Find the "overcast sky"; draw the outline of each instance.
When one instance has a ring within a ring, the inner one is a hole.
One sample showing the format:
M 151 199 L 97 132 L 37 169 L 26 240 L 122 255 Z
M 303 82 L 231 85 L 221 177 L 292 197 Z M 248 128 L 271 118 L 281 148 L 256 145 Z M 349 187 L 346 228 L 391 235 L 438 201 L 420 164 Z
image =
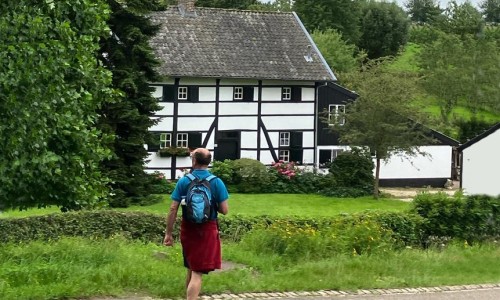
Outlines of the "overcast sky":
M 440 6 L 442 8 L 446 8 L 449 1 L 447 0 L 439 0 Z M 395 0 L 391 1 L 389 0 L 389 2 L 397 2 L 399 6 L 404 7 L 404 3 L 408 0 Z M 474 6 L 478 7 L 479 5 L 483 0 L 469 0 Z M 466 1 L 467 0 L 456 0 L 457 3 L 462 3 Z M 259 0 L 262 2 L 270 2 L 273 0 Z

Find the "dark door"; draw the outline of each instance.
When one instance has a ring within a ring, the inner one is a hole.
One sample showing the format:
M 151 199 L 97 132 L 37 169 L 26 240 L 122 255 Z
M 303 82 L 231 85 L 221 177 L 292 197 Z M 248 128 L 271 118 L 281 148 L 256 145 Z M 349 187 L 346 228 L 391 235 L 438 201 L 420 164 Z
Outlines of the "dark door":
M 240 132 L 236 131 L 224 131 L 218 133 L 218 137 L 216 141 L 217 146 L 215 149 L 215 155 L 214 159 L 220 161 L 227 159 L 234 160 L 240 158 L 240 153 L 239 149 L 240 141 Z

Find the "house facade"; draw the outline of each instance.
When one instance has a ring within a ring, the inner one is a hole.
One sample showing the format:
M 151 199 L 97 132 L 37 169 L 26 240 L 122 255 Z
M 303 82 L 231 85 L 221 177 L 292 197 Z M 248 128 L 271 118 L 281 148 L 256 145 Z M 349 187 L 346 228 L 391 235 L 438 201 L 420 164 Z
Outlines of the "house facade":
M 491 196 L 500 196 L 500 181 L 498 173 L 500 169 L 500 123 L 498 123 L 478 136 L 465 143 L 458 148 L 461 166 L 460 186 L 466 194 L 485 194 Z
M 161 28 L 151 44 L 162 64 L 158 70 L 165 80 L 151 84 L 162 108 L 156 115 L 158 124 L 149 129 L 156 134 L 159 142 L 148 146 L 150 154 L 146 169 L 151 172 L 158 171 L 173 179 L 183 175 L 183 170 L 191 166 L 191 161 L 183 149 L 202 147 L 209 149 L 216 160 L 247 158 L 254 158 L 267 165 L 279 160 L 300 162 L 304 166 L 313 166 L 317 163 L 318 87 L 336 78 L 295 13 L 262 12 L 201 8 L 193 9 L 183 5 L 169 7 L 168 11 L 156 12 L 151 15 L 151 20 Z

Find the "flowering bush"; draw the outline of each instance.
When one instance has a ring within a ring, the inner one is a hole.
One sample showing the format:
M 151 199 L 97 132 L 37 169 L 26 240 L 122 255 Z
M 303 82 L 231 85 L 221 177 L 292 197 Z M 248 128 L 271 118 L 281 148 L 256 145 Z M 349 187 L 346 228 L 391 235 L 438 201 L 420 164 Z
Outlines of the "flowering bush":
M 273 168 L 280 175 L 286 178 L 291 179 L 297 175 L 300 171 L 300 169 L 296 167 L 295 163 L 293 162 L 285 162 L 281 160 L 280 161 L 272 163 L 271 168 Z

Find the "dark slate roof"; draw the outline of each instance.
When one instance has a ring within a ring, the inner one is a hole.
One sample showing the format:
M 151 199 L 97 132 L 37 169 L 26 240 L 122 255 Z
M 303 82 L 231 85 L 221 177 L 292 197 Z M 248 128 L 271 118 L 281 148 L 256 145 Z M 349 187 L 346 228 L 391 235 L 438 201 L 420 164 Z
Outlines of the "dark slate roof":
M 458 148 L 459 151 L 462 151 L 472 145 L 483 139 L 500 129 L 500 122 L 496 124 L 482 133 L 463 144 L 459 147 Z
M 172 77 L 204 77 L 227 78 L 276 79 L 285 80 L 331 81 L 337 80 L 295 13 L 247 11 L 207 8 L 196 8 L 196 16 L 182 16 L 177 6 L 171 6 L 167 11 L 153 12 L 150 16 L 154 24 L 160 25 L 160 30 L 151 42 L 156 55 L 161 60 L 161 65 L 158 70 L 161 75 Z M 304 57 L 308 52 L 308 46 L 311 46 L 313 62 L 307 62 Z

